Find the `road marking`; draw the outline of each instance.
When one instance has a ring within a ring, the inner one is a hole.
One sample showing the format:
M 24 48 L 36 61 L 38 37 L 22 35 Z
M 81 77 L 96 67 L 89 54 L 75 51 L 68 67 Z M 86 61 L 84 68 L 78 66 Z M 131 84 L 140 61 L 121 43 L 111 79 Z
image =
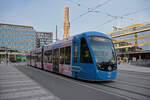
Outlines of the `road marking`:
M 1 80 L 0 85 L 7 84 L 16 84 L 21 83 L 32 82 L 31 80 L 24 80 L 22 81 L 2 81 Z
M 37 86 L 34 86 L 30 87 L 26 87 L 14 88 L 2 89 L 0 92 L 0 94 L 4 93 L 13 92 L 23 91 L 28 90 L 41 89 L 43 89 L 41 87 Z
M 4 88 L 7 87 L 13 87 L 26 86 L 30 86 L 30 85 L 34 86 L 35 85 L 36 87 L 37 83 L 31 82 L 30 83 L 26 83 L 14 84 L 4 84 L 0 86 Z
M 10 99 L 22 97 L 27 96 L 32 96 L 42 94 L 47 94 L 46 91 L 38 90 L 34 90 L 30 91 L 25 91 L 12 93 L 8 93 L 1 95 L 0 99 Z
M 53 96 L 42 96 L 42 97 L 39 97 L 39 99 L 38 100 L 61 100 Z M 27 99 L 25 99 L 25 100 L 37 100 L 37 98 L 27 98 Z M 23 100 L 24 100 L 24 99 Z

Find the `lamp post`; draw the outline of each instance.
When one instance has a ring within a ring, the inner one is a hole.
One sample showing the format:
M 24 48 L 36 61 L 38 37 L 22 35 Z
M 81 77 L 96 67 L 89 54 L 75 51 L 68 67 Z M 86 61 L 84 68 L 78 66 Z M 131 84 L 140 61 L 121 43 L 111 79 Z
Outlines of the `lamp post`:
M 6 47 L 6 64 L 8 64 L 8 49 Z

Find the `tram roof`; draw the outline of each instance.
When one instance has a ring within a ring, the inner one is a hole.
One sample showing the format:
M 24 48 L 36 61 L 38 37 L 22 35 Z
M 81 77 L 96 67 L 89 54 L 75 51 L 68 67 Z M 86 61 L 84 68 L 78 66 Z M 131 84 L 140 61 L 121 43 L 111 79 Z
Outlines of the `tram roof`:
M 70 41 L 71 40 L 75 37 L 82 37 L 83 35 L 90 36 L 99 36 L 107 38 L 111 39 L 110 38 L 110 37 L 103 33 L 94 31 L 87 31 L 89 32 L 84 32 L 80 34 L 78 34 L 74 36 L 68 37 L 70 38 L 66 38 L 62 40 L 60 40 L 56 42 L 46 45 L 44 46 L 49 46 L 54 44 L 58 44 L 64 42 Z
M 98 36 L 108 38 L 110 39 L 110 37 L 103 33 L 94 31 L 87 31 L 89 32 L 84 32 L 80 34 L 76 35 L 77 36 L 83 35 L 90 36 Z
M 94 31 L 87 31 L 89 32 L 84 32 L 70 37 L 68 38 L 64 38 L 66 39 L 60 40 L 59 41 L 43 46 L 46 47 L 53 45 L 61 44 L 62 43 L 71 41 L 73 38 L 77 38 L 85 36 L 98 36 L 106 38 L 111 39 L 110 37 L 103 33 Z M 38 48 L 34 49 L 36 50 L 31 50 L 31 52 L 38 52 L 42 47 Z

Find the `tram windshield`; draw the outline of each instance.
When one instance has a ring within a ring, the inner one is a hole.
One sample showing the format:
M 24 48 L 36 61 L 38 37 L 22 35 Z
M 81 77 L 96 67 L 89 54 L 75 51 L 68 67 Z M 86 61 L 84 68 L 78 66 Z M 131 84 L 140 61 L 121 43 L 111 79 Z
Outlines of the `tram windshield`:
M 92 36 L 87 38 L 89 39 L 89 40 L 94 54 L 96 62 L 97 63 L 109 62 L 114 63 L 116 62 L 115 52 L 114 47 L 111 40 L 106 38 L 100 37 L 96 37 Z

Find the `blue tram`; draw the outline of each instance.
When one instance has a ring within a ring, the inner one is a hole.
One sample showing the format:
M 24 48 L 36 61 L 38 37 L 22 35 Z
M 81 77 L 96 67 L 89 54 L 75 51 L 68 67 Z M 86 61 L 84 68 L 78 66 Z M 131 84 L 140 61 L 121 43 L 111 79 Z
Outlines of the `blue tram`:
M 28 60 L 28 65 L 29 65 L 40 68 L 45 70 L 52 71 L 58 73 L 76 78 L 92 81 L 98 81 L 113 80 L 116 78 L 117 74 L 117 59 L 115 49 L 111 39 L 105 34 L 97 32 L 91 31 L 92 32 L 87 32 L 59 41 L 56 42 L 48 45 L 46 45 L 41 48 L 37 48 L 37 49 L 30 52 L 28 56 L 29 62 Z

